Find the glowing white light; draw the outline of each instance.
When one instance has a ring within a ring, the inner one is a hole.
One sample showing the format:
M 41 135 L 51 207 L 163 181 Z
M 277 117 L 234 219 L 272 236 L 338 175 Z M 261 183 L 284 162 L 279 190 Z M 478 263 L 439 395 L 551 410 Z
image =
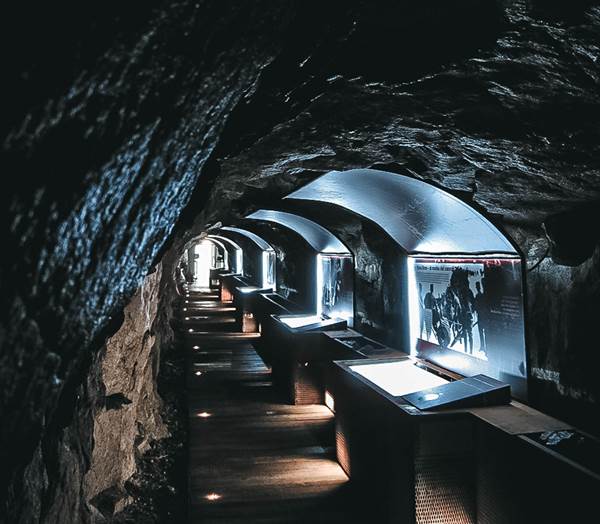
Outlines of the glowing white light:
M 201 412 L 197 414 L 198 417 L 203 418 L 209 418 L 211 415 L 211 413 L 207 412 Z
M 423 396 L 423 399 L 426 401 L 431 401 L 436 400 L 441 396 L 437 393 L 428 393 Z
M 218 500 L 222 498 L 222 495 L 221 495 L 217 493 L 207 493 L 204 498 L 209 501 L 214 501 Z
M 192 347 L 194 348 L 192 349 L 197 350 L 201 348 L 197 345 L 196 345 Z
M 262 288 L 270 288 L 274 291 L 276 290 L 275 267 L 276 262 L 275 252 L 272 250 L 266 250 L 262 252 Z
M 204 240 L 196 245 L 194 251 L 196 256 L 195 263 L 196 272 L 195 273 L 197 285 L 200 287 L 209 287 L 210 270 L 212 266 L 213 254 L 216 249 L 215 244 L 210 241 Z
M 256 287 L 258 286 L 246 286 L 242 287 L 238 287 L 237 290 L 240 292 L 245 294 L 248 293 L 255 291 L 260 288 Z
M 405 360 L 394 362 L 358 365 L 350 366 L 351 370 L 359 374 L 388 393 L 393 396 L 400 396 L 426 389 L 432 388 L 447 383 L 447 380 L 416 366 L 412 360 Z
M 237 249 L 236 252 L 236 267 L 235 269 L 237 274 L 243 274 L 243 252 L 241 249 Z
M 189 329 L 188 330 L 189 333 L 193 333 L 194 330 L 191 328 Z
M 183 308 L 183 311 L 187 311 L 187 308 Z M 187 302 L 187 301 L 186 300 L 186 302 Z
M 301 316 L 280 316 L 279 320 L 291 328 L 295 328 L 317 323 L 322 321 L 322 317 L 319 315 L 303 315 Z
M 202 372 L 200 371 L 196 371 L 195 374 L 197 376 L 201 376 L 202 374 Z
M 190 317 L 185 317 L 185 320 L 189 321 L 190 319 Z
M 325 391 L 325 404 L 334 414 L 335 412 L 335 402 L 333 396 L 328 392 L 330 391 Z
M 323 313 L 323 287 L 324 283 L 323 268 L 323 257 L 319 253 L 316 257 L 316 311 L 319 318 Z

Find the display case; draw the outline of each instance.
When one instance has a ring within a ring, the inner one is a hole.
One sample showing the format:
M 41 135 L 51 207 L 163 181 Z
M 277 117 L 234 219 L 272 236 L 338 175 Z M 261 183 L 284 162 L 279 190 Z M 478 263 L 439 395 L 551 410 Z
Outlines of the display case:
M 379 523 L 415 522 L 474 523 L 476 515 L 474 464 L 475 450 L 475 421 L 461 412 L 423 413 L 405 400 L 404 396 L 424 389 L 442 386 L 449 383 L 450 377 L 444 377 L 422 367 L 411 357 L 407 355 L 395 359 L 375 361 L 369 360 L 336 362 L 329 380 L 328 391 L 336 413 L 336 451 L 338 460 L 359 492 L 369 499 L 374 510 L 372 520 Z
M 223 246 L 227 253 L 227 270 L 233 274 L 243 274 L 243 250 L 238 244 L 229 238 L 219 235 L 212 234 L 207 237 L 210 240 L 214 240 L 220 242 Z
M 301 283 L 302 291 L 300 295 L 305 298 L 304 302 L 308 313 L 344 319 L 349 326 L 353 326 L 354 318 L 354 263 L 353 256 L 346 246 L 333 234 L 315 222 L 298 215 L 286 212 L 270 210 L 259 210 L 245 218 L 249 220 L 266 222 L 284 227 L 303 240 L 306 247 L 302 255 L 302 260 L 306 259 L 308 267 L 303 268 L 304 279 Z
M 263 360 L 269 365 L 271 365 L 273 356 L 273 351 L 277 349 L 278 345 L 278 337 L 274 317 L 280 315 L 299 314 L 301 309 L 297 304 L 276 293 L 260 293 L 256 300 L 255 307 L 255 314 L 261 336 L 254 344 L 257 351 Z
M 373 222 L 389 242 L 387 265 L 383 274 L 388 275 L 383 287 L 386 294 L 386 341 L 410 354 L 465 377 L 484 375 L 509 385 L 514 396 L 522 401 L 527 399 L 528 369 L 524 332 L 523 287 L 520 255 L 510 241 L 488 220 L 476 210 L 440 188 L 411 177 L 377 170 L 359 169 L 341 172 L 332 170 L 289 195 L 285 199 L 337 206 Z
M 326 366 L 331 362 L 333 355 L 324 350 L 322 335 L 324 331 L 345 329 L 346 321 L 342 319 L 334 319 L 312 314 L 271 315 L 273 331 L 270 335 L 275 346 L 271 353 L 272 373 L 274 385 L 282 391 L 291 404 L 324 404 L 325 378 Z
M 600 489 L 600 447 L 597 440 L 516 401 L 492 406 L 461 407 L 456 405 L 430 410 L 417 408 L 410 398 L 422 392 L 438 391 L 463 382 L 458 375 L 446 375 L 438 368 L 408 355 L 395 359 L 338 361 L 331 365 L 328 383 L 329 402 L 336 414 L 336 451 L 339 462 L 350 477 L 356 491 L 369 501 L 370 517 L 374 522 L 387 523 L 398 522 L 489 523 L 568 522 L 572 516 L 576 521 L 593 508 L 593 494 Z
M 276 290 L 276 254 L 272 247 L 263 239 L 251 231 L 242 228 L 234 227 L 224 227 L 219 230 L 220 236 L 234 238 L 240 243 L 244 242 L 246 249 L 240 266 L 237 273 L 242 275 L 253 285 L 267 289 Z
M 260 294 L 272 291 L 270 288 L 263 288 L 256 286 L 242 285 L 234 288 L 233 294 L 234 296 L 234 303 L 236 307 L 236 316 L 238 324 L 242 333 L 259 333 L 259 323 L 255 315 L 257 307 L 257 301 Z

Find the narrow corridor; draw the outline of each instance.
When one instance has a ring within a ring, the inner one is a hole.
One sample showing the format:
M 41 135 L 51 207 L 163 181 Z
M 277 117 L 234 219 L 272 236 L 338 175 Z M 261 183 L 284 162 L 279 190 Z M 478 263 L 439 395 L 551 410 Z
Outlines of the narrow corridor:
M 271 383 L 270 371 L 253 347 L 252 339 L 258 335 L 235 333 L 234 312 L 209 291 L 191 288 L 181 311 L 181 334 L 189 357 L 187 379 L 189 397 L 190 449 L 189 459 L 191 522 L 212 523 L 276 523 L 352 522 L 354 517 L 347 477 L 335 459 L 333 414 L 323 405 L 295 406 L 286 404 Z

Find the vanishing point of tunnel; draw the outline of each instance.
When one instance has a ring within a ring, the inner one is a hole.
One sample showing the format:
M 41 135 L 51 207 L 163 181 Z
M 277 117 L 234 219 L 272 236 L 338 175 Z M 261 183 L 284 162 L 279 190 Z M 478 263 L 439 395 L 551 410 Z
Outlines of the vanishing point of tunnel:
M 596 0 L 213 0 L 38 4 L 25 0 L 2 10 L 1 210 L 4 215 L 0 262 L 0 524 L 225 524 L 250 523 L 487 524 L 590 523 L 599 521 L 600 463 L 600 2 Z

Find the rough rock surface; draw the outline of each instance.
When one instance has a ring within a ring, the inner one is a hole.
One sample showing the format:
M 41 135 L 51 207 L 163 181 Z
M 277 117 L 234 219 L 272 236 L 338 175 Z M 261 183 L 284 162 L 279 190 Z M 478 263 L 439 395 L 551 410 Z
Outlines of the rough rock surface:
M 153 0 L 141 6 L 109 1 L 95 8 L 21 3 L 3 18 L 6 51 L 0 167 L 13 187 L 0 193 L 0 205 L 7 224 L 0 267 L 2 320 L 0 335 L 0 522 L 77 522 L 86 511 L 83 480 L 93 460 L 94 409 L 101 401 L 130 410 L 117 390 L 102 398 L 102 347 L 122 324 L 122 311 L 153 265 L 162 257 L 164 280 L 172 275 L 177 254 L 189 240 L 215 221 L 232 222 L 255 207 L 275 205 L 279 197 L 327 170 L 372 166 L 405 173 L 436 183 L 483 210 L 507 230 L 528 259 L 528 338 L 537 405 L 585 423 L 595 419 L 600 391 L 594 372 L 600 363 L 592 328 L 600 313 L 598 215 L 600 196 L 599 56 L 600 10 L 596 2 L 444 0 L 225 2 L 213 0 Z M 366 232 L 359 268 L 365 291 L 378 274 Z M 169 334 L 166 320 L 173 291 L 165 281 L 155 333 Z M 137 411 L 144 426 L 157 413 Z
M 155 335 L 152 330 L 156 317 L 159 300 L 161 265 L 146 278 L 124 311 L 124 322 L 116 333 L 107 340 L 101 363 L 101 380 L 105 391 L 103 405 L 99 406 L 94 418 L 94 445 L 89 469 L 86 474 L 84 486 L 87 502 L 109 519 L 115 513 L 123 510 L 132 500 L 127 495 L 126 484 L 137 472 L 137 460 L 149 450 L 152 442 L 166 437 L 169 433 L 160 416 L 161 409 L 156 380 L 159 358 Z

